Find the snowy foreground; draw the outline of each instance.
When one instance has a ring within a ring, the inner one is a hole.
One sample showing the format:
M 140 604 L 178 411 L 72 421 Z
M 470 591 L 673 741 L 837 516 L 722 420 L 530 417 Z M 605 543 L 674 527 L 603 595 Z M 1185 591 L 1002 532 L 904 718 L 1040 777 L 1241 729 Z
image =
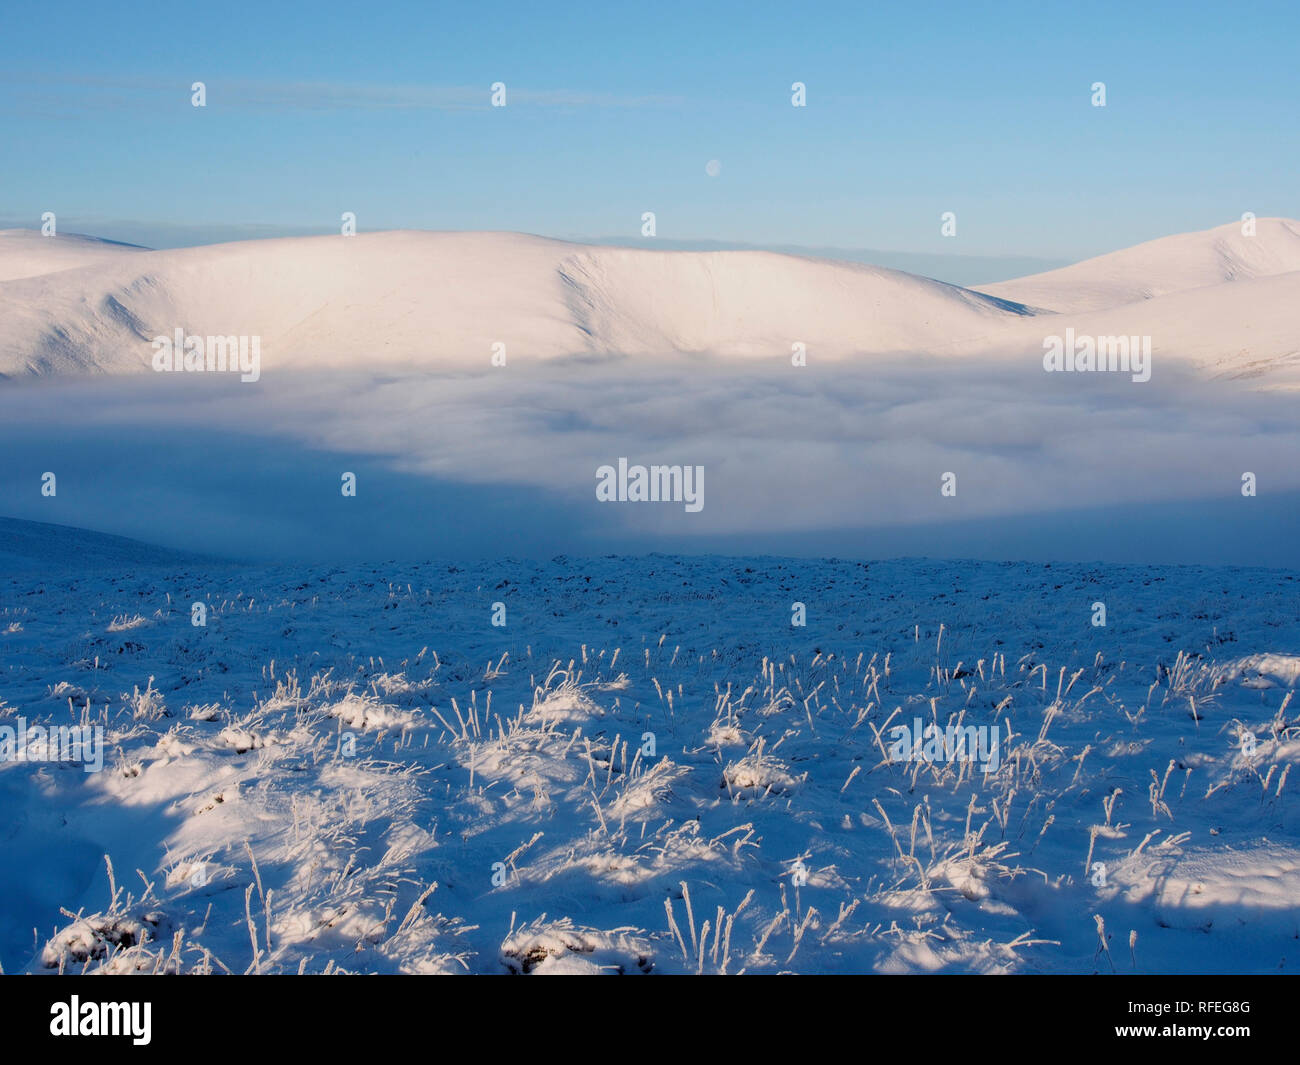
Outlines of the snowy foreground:
M 0 958 L 6 971 L 461 972 L 1290 972 L 1300 965 L 1300 827 L 1289 769 L 1300 756 L 1298 574 L 1283 571 L 900 561 L 873 563 L 648 556 L 546 562 L 254 569 L 202 563 L 26 570 L 9 560 L 0 576 L 0 725 L 104 725 L 104 770 L 13 759 L 0 765 Z M 922 747 L 900 759 L 891 729 L 917 721 L 980 727 L 1000 745 L 992 761 Z M 807 627 L 791 627 L 793 603 L 806 606 Z M 206 625 L 192 625 L 194 602 L 205 603 Z

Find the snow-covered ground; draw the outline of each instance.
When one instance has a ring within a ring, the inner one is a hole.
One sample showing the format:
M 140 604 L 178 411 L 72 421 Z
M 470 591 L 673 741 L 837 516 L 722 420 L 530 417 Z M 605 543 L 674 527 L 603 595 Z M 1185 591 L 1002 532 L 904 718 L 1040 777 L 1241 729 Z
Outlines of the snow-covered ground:
M 107 733 L 103 771 L 21 760 L 0 764 L 0 958 L 6 970 L 457 971 L 1290 972 L 1300 963 L 1300 828 L 1289 771 L 1299 757 L 1300 574 L 1280 570 L 654 556 L 538 561 L 260 568 L 196 561 L 97 536 L 7 524 L 0 590 L 0 725 L 100 723 Z M 934 748 L 902 761 L 892 728 L 915 722 L 995 729 L 998 757 L 981 763 Z

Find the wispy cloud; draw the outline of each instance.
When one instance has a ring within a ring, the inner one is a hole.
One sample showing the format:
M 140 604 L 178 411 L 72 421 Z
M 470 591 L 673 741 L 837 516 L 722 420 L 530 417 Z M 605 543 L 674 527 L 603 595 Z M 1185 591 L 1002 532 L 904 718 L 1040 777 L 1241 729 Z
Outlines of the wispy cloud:
M 145 109 L 175 105 L 178 100 L 187 102 L 194 79 L 205 83 L 209 106 L 248 111 L 280 112 L 285 111 L 469 111 L 490 109 L 491 86 L 449 86 L 322 81 L 291 81 L 196 78 L 60 76 L 10 72 L 0 75 L 0 100 L 6 100 L 8 109 L 57 117 L 102 110 Z M 546 109 L 680 107 L 685 101 L 680 97 L 668 95 L 623 96 L 611 93 L 507 85 L 508 106 Z

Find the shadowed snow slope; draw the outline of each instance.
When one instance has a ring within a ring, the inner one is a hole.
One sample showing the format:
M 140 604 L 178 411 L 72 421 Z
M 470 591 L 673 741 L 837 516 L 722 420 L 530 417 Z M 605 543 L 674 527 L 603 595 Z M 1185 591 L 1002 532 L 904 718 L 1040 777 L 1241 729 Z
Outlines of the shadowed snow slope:
M 128 570 L 138 567 L 213 562 L 210 558 L 190 553 L 184 553 L 137 540 L 64 525 L 27 521 L 0 516 L 0 569 L 11 572 L 30 570 L 113 568 Z
M 290 238 L 121 255 L 74 271 L 49 274 L 33 252 L 29 277 L 0 285 L 0 373 L 14 375 L 149 370 L 153 338 L 183 328 L 187 334 L 260 336 L 262 368 L 487 365 L 495 342 L 504 343 L 510 359 L 595 354 L 648 355 L 679 351 L 733 357 L 767 355 L 787 359 L 796 341 L 823 357 L 945 349 L 954 339 L 987 334 L 1026 312 L 1014 304 L 943 283 L 885 269 L 760 252 L 660 252 L 580 245 L 515 234 L 396 232 L 357 236 Z M 8 232 L 0 241 L 28 247 L 33 239 Z

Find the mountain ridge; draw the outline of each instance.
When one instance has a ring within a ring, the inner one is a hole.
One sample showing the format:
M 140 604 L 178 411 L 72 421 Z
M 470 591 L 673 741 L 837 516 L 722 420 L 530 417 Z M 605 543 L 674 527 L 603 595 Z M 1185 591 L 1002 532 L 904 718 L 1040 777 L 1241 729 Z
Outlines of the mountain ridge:
M 884 267 L 759 250 L 683 251 L 592 245 L 517 233 L 397 230 L 351 236 L 287 237 L 157 251 L 77 237 L 42 238 L 26 231 L 0 231 L 0 374 L 8 378 L 149 372 L 157 335 L 256 336 L 263 370 L 352 369 L 473 369 L 489 366 L 495 352 L 526 361 L 585 356 L 651 359 L 672 354 L 725 359 L 788 359 L 801 349 L 821 361 L 902 356 L 974 357 L 1033 348 L 1060 318 L 1087 318 L 1098 333 L 1167 333 L 1163 353 L 1201 365 L 1218 365 L 1229 357 L 1266 367 L 1295 354 L 1288 338 L 1300 329 L 1300 312 L 1288 294 L 1300 291 L 1300 222 L 1259 218 L 1255 236 L 1245 236 L 1239 223 L 1162 238 L 1053 271 L 979 288 L 967 288 Z M 1156 311 L 1187 302 L 1193 318 L 1205 318 L 1179 294 L 1201 290 L 1216 313 L 1187 341 L 1181 320 L 1169 322 Z M 1267 327 L 1252 339 L 1251 324 L 1259 319 Z

